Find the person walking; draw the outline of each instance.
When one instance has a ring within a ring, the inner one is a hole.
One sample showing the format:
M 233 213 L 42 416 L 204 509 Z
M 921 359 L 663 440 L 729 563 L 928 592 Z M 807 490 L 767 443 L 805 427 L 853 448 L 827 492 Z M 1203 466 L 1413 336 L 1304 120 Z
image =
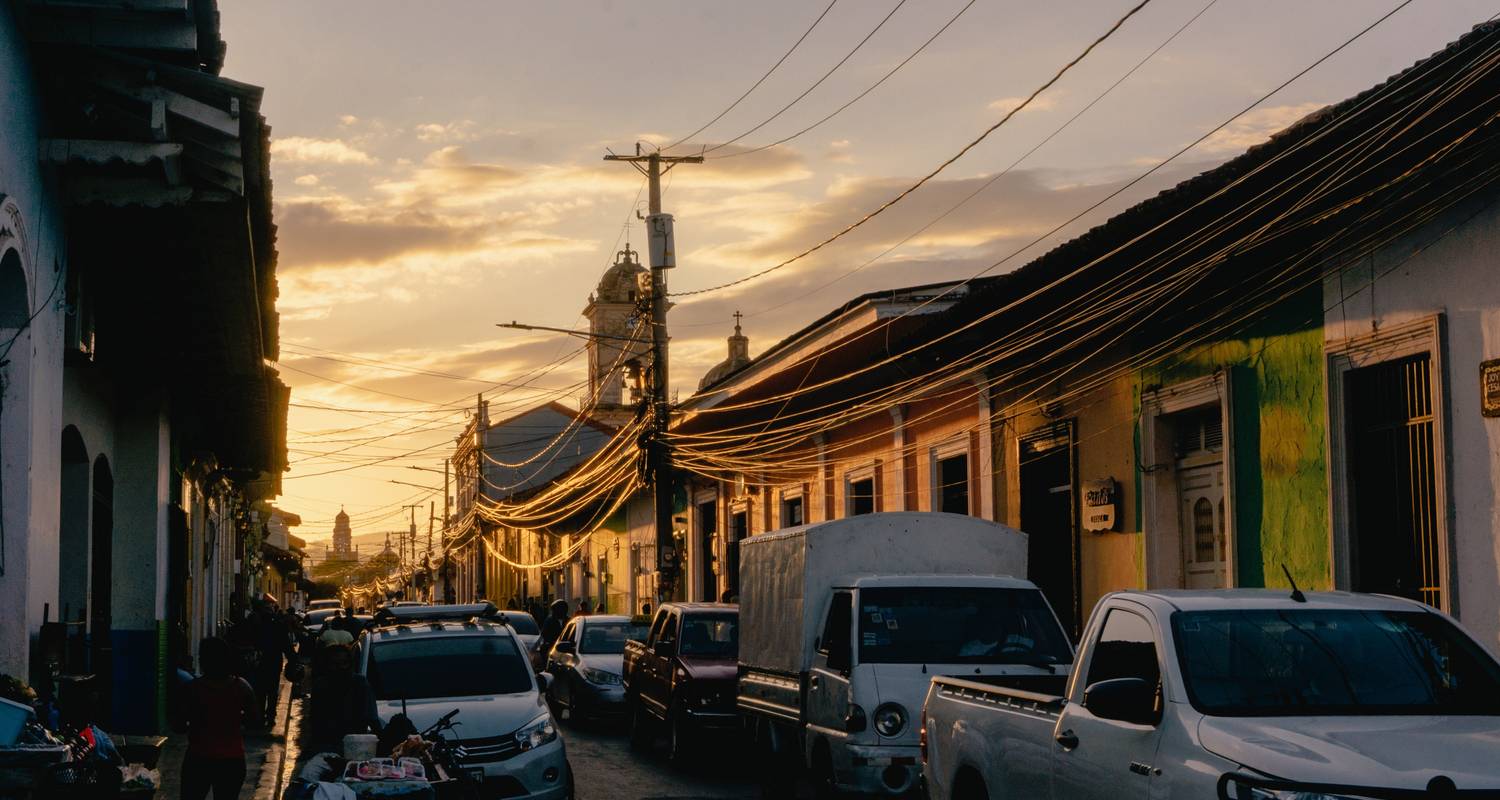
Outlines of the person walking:
M 270 598 L 264 598 L 255 612 L 254 638 L 258 656 L 252 685 L 259 694 L 263 706 L 264 724 L 268 727 L 273 723 L 277 706 L 284 656 L 295 655 L 290 634 Z
M 201 642 L 199 652 L 202 675 L 188 684 L 174 727 L 187 730 L 188 746 L 183 761 L 181 776 L 181 800 L 205 800 L 211 793 L 214 800 L 236 800 L 246 776 L 245 752 L 242 727 L 262 722 L 262 709 L 252 687 L 235 673 L 237 654 L 233 646 L 223 639 L 209 637 Z
M 546 653 L 560 636 L 568 618 L 568 604 L 566 600 L 558 599 L 551 604 L 550 615 L 540 624 L 541 640 L 541 650 Z

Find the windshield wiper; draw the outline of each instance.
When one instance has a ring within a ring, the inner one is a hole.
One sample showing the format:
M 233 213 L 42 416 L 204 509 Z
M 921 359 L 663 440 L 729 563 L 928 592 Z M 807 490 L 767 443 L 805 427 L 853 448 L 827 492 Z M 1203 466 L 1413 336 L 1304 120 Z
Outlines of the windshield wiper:
M 1055 660 L 1043 658 L 1036 658 L 1034 659 L 1011 659 L 1001 662 L 996 662 L 1000 665 L 1017 665 L 1028 666 L 1045 669 L 1052 674 L 1056 674 L 1056 664 Z

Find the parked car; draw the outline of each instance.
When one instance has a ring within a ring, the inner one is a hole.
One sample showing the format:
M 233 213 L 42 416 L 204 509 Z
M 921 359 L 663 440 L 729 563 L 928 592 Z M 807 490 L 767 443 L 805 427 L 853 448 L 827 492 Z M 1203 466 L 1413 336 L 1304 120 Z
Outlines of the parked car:
M 555 800 L 572 797 L 572 778 L 563 743 L 543 696 L 550 678 L 533 674 L 511 628 L 490 618 L 492 605 L 389 607 L 380 612 L 362 650 L 360 666 L 374 693 L 382 726 L 403 712 L 420 731 L 451 711 L 460 710 L 463 767 L 482 777 L 485 796 Z
M 677 760 L 688 753 L 695 738 L 706 732 L 735 730 L 740 723 L 735 708 L 735 683 L 739 617 L 737 605 L 706 603 L 668 603 L 659 608 L 644 640 L 627 640 L 623 657 L 623 682 L 631 720 L 631 745 L 644 747 L 654 740 L 657 729 L 666 728 L 671 756 Z
M 320 599 L 308 601 L 305 611 L 308 612 L 330 609 L 338 609 L 342 607 L 341 601 L 337 599 Z
M 342 609 L 335 607 L 310 610 L 303 615 L 301 623 L 304 643 L 316 639 L 322 631 L 326 623 L 342 614 Z
M 492 618 L 509 626 L 531 662 L 535 664 L 535 653 L 540 642 L 541 636 L 540 629 L 534 617 L 525 611 L 507 610 L 494 612 Z
M 970 677 L 934 677 L 923 715 L 927 788 L 935 800 L 1017 797 L 1065 800 L 1156 798 L 1180 799 L 1373 797 L 1410 796 L 1441 789 L 1500 791 L 1500 664 L 1445 614 L 1415 602 L 1383 596 L 1262 590 L 1120 592 L 1104 597 L 1091 616 L 1071 679 L 1062 694 L 1017 689 Z
M 1060 690 L 1059 666 L 1072 662 L 1072 651 L 1065 633 L 1041 592 L 1032 583 L 1003 575 L 1025 575 L 1027 546 L 1025 536 L 1010 528 L 969 516 L 937 513 L 888 513 L 857 516 L 754 537 L 741 541 L 740 604 L 743 626 L 739 660 L 738 704 L 763 751 L 777 762 L 765 765 L 768 773 L 791 774 L 783 760 L 804 768 L 823 789 L 902 795 L 919 784 L 918 713 L 932 674 L 991 676 L 1016 685 L 1038 685 Z
M 554 676 L 547 696 L 555 707 L 566 712 L 566 719 L 577 720 L 592 717 L 620 715 L 626 711 L 623 677 L 625 644 L 631 639 L 642 640 L 647 638 L 647 627 L 632 622 L 632 617 L 612 615 L 576 616 L 568 623 L 548 654 L 546 669 Z

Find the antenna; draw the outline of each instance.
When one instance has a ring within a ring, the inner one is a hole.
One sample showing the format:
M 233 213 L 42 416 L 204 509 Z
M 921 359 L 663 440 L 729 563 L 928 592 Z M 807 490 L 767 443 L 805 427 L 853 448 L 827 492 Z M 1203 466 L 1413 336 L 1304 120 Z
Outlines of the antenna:
M 1291 598 L 1294 602 L 1303 603 L 1307 602 L 1305 595 L 1298 587 L 1289 570 L 1283 562 L 1282 569 L 1290 584 L 1292 589 Z

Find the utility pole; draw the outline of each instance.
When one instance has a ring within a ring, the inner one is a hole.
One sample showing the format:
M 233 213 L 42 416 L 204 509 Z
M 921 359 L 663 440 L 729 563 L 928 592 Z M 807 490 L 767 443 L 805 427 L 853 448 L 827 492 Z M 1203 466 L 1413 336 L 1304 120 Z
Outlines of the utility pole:
M 403 505 L 402 508 L 411 510 L 411 519 L 409 531 L 409 536 L 412 547 L 412 556 L 411 565 L 415 570 L 415 551 L 416 521 L 415 514 L 420 505 L 420 503 Z M 403 540 L 402 549 L 401 560 L 405 562 L 406 544 Z
M 668 397 L 667 270 L 676 267 L 671 215 L 662 213 L 660 177 L 679 163 L 703 163 L 703 156 L 664 156 L 658 151 L 643 155 L 637 143 L 635 156 L 606 154 L 605 161 L 625 161 L 644 174 L 648 180 L 649 215 L 646 219 L 650 244 L 652 352 L 652 426 L 646 450 L 647 471 L 653 485 L 658 579 L 656 607 L 672 596 L 680 568 L 680 558 L 674 547 L 672 527 L 672 459 L 665 438 L 670 422 L 670 405 Z

